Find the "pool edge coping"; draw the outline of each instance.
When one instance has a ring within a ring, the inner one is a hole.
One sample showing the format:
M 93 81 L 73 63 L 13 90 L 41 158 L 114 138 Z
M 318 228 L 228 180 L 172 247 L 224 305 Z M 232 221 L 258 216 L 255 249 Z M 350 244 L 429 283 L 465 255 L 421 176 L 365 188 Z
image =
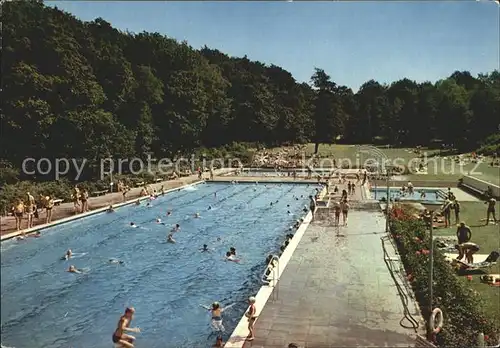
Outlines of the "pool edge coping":
M 256 301 L 255 304 L 257 318 L 255 322 L 258 322 L 258 317 L 263 310 L 273 292 L 279 285 L 279 281 L 293 255 L 304 235 L 312 220 L 312 213 L 309 211 L 306 215 L 302 223 L 297 230 L 292 239 L 279 258 L 279 267 L 277 280 L 275 286 L 267 285 L 262 285 L 255 296 Z M 223 347 L 226 348 L 243 348 L 246 342 L 249 342 L 246 339 L 249 333 L 248 326 L 248 319 L 243 315 Z M 320 195 L 324 196 L 327 188 L 323 188 Z M 246 314 L 248 309 L 244 310 Z
M 93 210 L 87 212 L 74 215 L 65 218 L 59 219 L 47 224 L 43 224 L 35 226 L 31 228 L 13 232 L 0 236 L 0 242 L 6 241 L 16 237 L 23 234 L 29 234 L 59 225 L 90 216 L 104 212 L 110 207 L 108 206 L 104 207 Z M 118 208 L 132 204 L 133 204 L 139 200 L 140 201 L 151 198 L 149 196 L 145 196 L 136 198 L 120 203 L 114 204 L 110 204 L 114 208 Z M 200 180 L 192 183 L 183 185 L 178 187 L 169 189 L 164 191 L 165 194 L 188 187 L 197 185 L 202 183 L 206 183 L 206 180 Z

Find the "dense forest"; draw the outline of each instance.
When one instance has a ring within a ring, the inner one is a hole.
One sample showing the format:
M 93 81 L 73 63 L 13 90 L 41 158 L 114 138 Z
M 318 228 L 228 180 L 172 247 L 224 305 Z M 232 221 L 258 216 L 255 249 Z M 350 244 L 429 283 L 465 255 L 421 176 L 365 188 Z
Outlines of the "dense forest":
M 371 80 L 363 84 L 356 94 L 348 87 L 339 85 L 322 69 L 312 67 L 311 84 L 297 82 L 290 73 L 281 67 L 250 60 L 246 57 L 231 57 L 213 48 L 194 49 L 186 42 L 180 42 L 159 33 L 131 33 L 119 31 L 100 17 L 91 22 L 84 22 L 56 8 L 46 6 L 40 1 L 16 1 L 3 4 L 2 94 L 0 158 L 18 168 L 24 158 L 56 157 L 98 159 L 112 155 L 116 157 L 173 156 L 201 147 L 215 147 L 236 142 L 247 142 L 274 145 L 311 142 L 384 143 L 404 146 L 429 145 L 433 142 L 452 144 L 461 151 L 479 148 L 489 136 L 491 145 L 483 148 L 491 152 L 498 143 L 500 104 L 500 73 L 496 71 L 475 77 L 465 71 L 453 73 L 450 77 L 436 82 L 418 83 L 407 78 L 387 85 Z

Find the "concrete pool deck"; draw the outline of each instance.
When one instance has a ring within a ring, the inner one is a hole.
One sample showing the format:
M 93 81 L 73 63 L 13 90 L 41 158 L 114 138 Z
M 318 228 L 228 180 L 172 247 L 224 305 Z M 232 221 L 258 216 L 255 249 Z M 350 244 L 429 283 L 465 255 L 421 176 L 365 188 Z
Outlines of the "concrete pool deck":
M 262 311 L 255 325 L 256 339 L 252 342 L 246 342 L 243 347 L 251 347 L 282 348 L 293 342 L 302 347 L 340 347 L 353 346 L 406 347 L 414 345 L 416 334 L 422 332 L 401 327 L 400 322 L 404 317 L 403 306 L 394 282 L 385 263 L 380 238 L 384 236 L 385 218 L 378 211 L 350 211 L 349 226 L 340 228 L 338 236 L 331 220 L 319 218 L 310 224 L 275 289 L 277 295 L 268 302 Z M 421 321 L 416 303 L 411 301 L 408 309 L 416 320 Z M 390 253 L 395 254 L 394 249 L 388 248 Z

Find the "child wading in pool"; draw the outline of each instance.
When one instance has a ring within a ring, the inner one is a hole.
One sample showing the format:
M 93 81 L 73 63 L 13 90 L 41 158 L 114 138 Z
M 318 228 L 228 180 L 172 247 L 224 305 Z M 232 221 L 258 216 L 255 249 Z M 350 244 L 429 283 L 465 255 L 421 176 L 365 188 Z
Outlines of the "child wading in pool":
M 201 306 L 211 312 L 212 317 L 211 322 L 212 328 L 217 332 L 224 332 L 225 330 L 222 319 L 222 313 L 226 310 L 234 306 L 234 304 L 226 306 L 227 307 L 222 308 L 219 303 L 220 302 L 214 302 L 211 307 L 205 306 Z

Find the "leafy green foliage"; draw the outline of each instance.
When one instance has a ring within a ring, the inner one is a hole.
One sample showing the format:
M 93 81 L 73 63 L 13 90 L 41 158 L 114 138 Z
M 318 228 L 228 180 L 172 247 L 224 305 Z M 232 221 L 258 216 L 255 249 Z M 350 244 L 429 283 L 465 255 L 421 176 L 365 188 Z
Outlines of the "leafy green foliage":
M 474 291 L 469 287 L 457 276 L 455 271 L 449 263 L 444 259 L 444 255 L 436 248 L 434 254 L 434 269 L 433 300 L 432 307 L 442 309 L 444 316 L 444 324 L 443 328 L 436 338 L 438 345 L 444 347 L 466 348 L 476 346 L 477 337 L 480 332 L 484 333 L 489 345 L 496 344 L 500 328 L 496 327 L 494 321 L 487 316 L 483 308 L 484 304 L 479 294 Z M 423 317 L 427 319 L 430 317 L 429 306 L 429 258 L 430 238 L 423 222 L 414 218 L 411 212 L 401 207 L 394 207 L 391 212 L 391 232 L 401 256 L 407 275 L 419 304 Z
M 217 50 L 206 47 L 199 50 L 158 33 L 131 33 L 118 31 L 100 17 L 88 23 L 56 8 L 45 6 L 42 1 L 11 1 L 3 4 L 2 94 L 0 156 L 11 164 L 10 169 L 2 169 L 0 184 L 15 182 L 15 173 L 25 158 L 86 158 L 88 162 L 81 180 L 96 180 L 99 160 L 111 155 L 115 158 L 148 157 L 160 158 L 191 154 L 198 148 L 214 153 L 229 151 L 234 143 L 258 143 L 268 146 L 311 142 L 377 143 L 388 142 L 394 145 L 431 145 L 431 139 L 440 139 L 464 150 L 477 148 L 487 136 L 499 134 L 498 117 L 500 110 L 500 75 L 499 71 L 474 77 L 467 72 L 456 72 L 444 81 L 420 83 L 405 79 L 386 85 L 372 80 L 365 83 L 356 94 L 347 87 L 336 84 L 324 70 L 317 68 L 311 78 L 311 85 L 297 82 L 289 72 L 280 67 L 250 60 L 246 57 L 231 57 Z M 498 150 L 498 136 L 493 143 L 484 144 L 482 151 L 492 153 Z M 42 181 L 51 178 L 20 173 L 19 179 Z M 251 150 L 240 149 L 231 156 L 249 159 L 252 155 Z M 216 147 L 224 150 L 208 150 Z

